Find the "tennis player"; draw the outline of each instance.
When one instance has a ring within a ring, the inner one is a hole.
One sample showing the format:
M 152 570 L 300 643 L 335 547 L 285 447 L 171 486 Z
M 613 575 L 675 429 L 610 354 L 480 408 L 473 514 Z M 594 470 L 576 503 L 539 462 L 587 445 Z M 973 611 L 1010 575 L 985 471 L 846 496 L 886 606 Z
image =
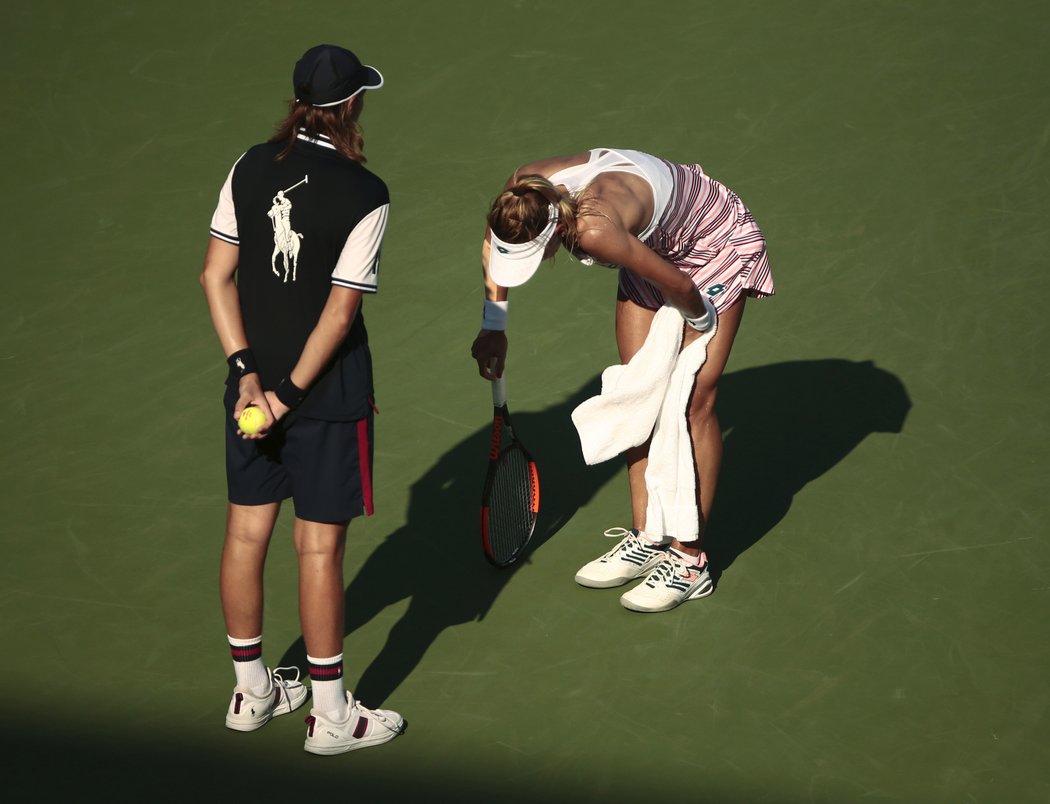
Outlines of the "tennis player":
M 404 721 L 397 712 L 366 709 L 343 685 L 344 588 L 342 567 L 348 523 L 355 517 L 372 514 L 373 376 L 362 307 L 363 296 L 377 292 L 380 255 L 390 204 L 385 182 L 366 169 L 359 121 L 366 90 L 382 87 L 383 76 L 343 47 L 320 45 L 307 51 L 294 66 L 294 99 L 271 141 L 252 147 L 237 160 L 220 192 L 201 278 L 211 317 L 229 366 L 225 402 L 228 515 L 220 572 L 220 595 L 237 680 L 225 724 L 238 731 L 252 731 L 302 705 L 313 694 L 304 750 L 318 754 L 333 754 L 388 742 L 404 730 Z M 268 669 L 262 658 L 263 567 L 282 501 L 290 497 L 295 507 L 294 541 L 299 561 L 299 609 L 309 665 L 310 690 L 299 682 L 299 668 Z M 240 432 L 237 418 L 248 405 L 259 406 L 267 422 L 257 434 Z
M 657 309 L 672 304 L 685 317 L 683 348 L 711 326 L 711 314 L 717 315 L 718 328 L 696 382 L 687 413 L 696 464 L 701 539 L 683 543 L 645 530 L 647 443 L 626 453 L 634 525 L 613 549 L 581 568 L 575 581 L 592 588 L 616 587 L 642 577 L 642 582 L 621 597 L 622 606 L 636 611 L 663 611 L 714 591 L 702 539 L 714 497 L 722 457 L 722 437 L 715 410 L 716 391 L 742 317 L 746 297 L 774 294 L 764 237 L 750 212 L 735 194 L 694 164 L 678 164 L 638 151 L 600 148 L 577 154 L 550 158 L 520 166 L 491 205 L 482 253 L 486 291 L 482 328 L 471 348 L 482 377 L 491 380 L 503 373 L 507 352 L 508 288 L 524 284 L 543 262 L 563 247 L 584 264 L 616 268 L 619 281 L 615 312 L 615 331 L 620 358 L 625 364 L 643 344 Z

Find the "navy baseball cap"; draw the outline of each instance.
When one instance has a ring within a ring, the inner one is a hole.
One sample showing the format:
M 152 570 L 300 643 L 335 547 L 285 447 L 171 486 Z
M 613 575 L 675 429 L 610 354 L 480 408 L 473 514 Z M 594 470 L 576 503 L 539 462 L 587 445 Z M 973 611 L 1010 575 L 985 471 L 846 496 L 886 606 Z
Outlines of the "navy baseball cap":
M 293 74 L 293 84 L 296 100 L 317 107 L 335 106 L 348 100 L 365 89 L 377 89 L 385 83 L 380 72 L 371 66 L 363 65 L 355 54 L 349 50 L 335 45 L 323 44 L 310 48 L 296 63 Z

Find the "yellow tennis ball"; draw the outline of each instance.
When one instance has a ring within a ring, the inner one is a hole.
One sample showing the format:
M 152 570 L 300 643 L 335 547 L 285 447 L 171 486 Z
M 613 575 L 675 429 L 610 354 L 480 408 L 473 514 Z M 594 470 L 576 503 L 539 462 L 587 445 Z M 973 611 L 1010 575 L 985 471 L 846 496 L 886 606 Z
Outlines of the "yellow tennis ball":
M 266 416 L 258 406 L 248 406 L 242 412 L 238 420 L 239 428 L 246 434 L 251 435 L 256 433 L 266 424 Z

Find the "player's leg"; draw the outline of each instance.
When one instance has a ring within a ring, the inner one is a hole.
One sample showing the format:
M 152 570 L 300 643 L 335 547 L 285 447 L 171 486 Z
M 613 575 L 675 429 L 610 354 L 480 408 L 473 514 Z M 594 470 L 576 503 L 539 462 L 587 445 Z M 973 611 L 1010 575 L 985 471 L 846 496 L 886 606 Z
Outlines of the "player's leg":
M 220 566 L 220 596 L 236 678 L 236 683 L 226 716 L 226 727 L 239 731 L 253 731 L 265 725 L 272 717 L 292 711 L 307 698 L 307 690 L 298 681 L 298 675 L 285 679 L 280 671 L 272 671 L 265 665 L 262 655 L 263 613 L 263 573 L 269 542 L 280 508 L 280 502 L 256 505 L 240 505 L 231 502 L 228 507 L 227 524 Z
M 239 640 L 251 639 L 262 634 L 263 606 L 263 571 L 270 539 L 280 508 L 280 502 L 261 505 L 239 505 L 229 502 L 226 529 L 220 565 L 220 597 L 228 635 Z
M 619 542 L 605 553 L 581 567 L 574 578 L 577 583 L 588 588 L 608 588 L 618 586 L 645 575 L 660 562 L 665 552 L 658 534 L 654 542 L 644 530 L 647 496 L 645 478 L 649 441 L 641 445 L 627 450 L 626 454 L 632 511 L 632 526 L 630 530 L 615 528 L 606 531 L 606 535 L 619 538 Z M 622 292 L 618 296 L 616 306 L 616 338 L 621 362 L 626 363 L 637 353 L 646 340 L 655 312 L 627 299 Z
M 226 462 L 229 500 L 226 530 L 220 565 L 220 596 L 236 678 L 236 684 L 226 716 L 226 727 L 240 731 L 252 731 L 265 725 L 272 717 L 291 712 L 305 701 L 309 691 L 298 681 L 298 670 L 292 676 L 286 668 L 268 669 L 262 655 L 264 566 L 269 545 L 282 500 L 287 494 L 287 481 L 279 460 L 284 435 L 277 429 L 262 441 L 248 441 L 240 438 L 232 418 L 232 401 L 228 400 L 226 444 Z
M 685 601 L 705 597 L 715 591 L 706 556 L 702 550 L 702 536 L 711 510 L 722 457 L 722 436 L 715 409 L 718 382 L 722 375 L 743 314 L 744 302 L 742 298 L 719 314 L 718 330 L 708 346 L 706 361 L 697 376 L 687 414 L 693 447 L 694 466 L 697 473 L 697 502 L 701 539 L 688 542 L 672 541 L 669 549 L 645 580 L 621 596 L 621 604 L 628 609 L 645 612 L 666 611 Z M 697 338 L 701 333 L 687 333 L 683 347 Z
M 347 703 L 343 683 L 344 596 L 343 565 L 348 522 L 335 524 L 315 522 L 296 518 L 294 528 L 294 541 L 299 563 L 299 614 L 310 667 L 315 709 L 334 719 L 341 720 L 346 716 Z
M 304 747 L 307 752 L 324 755 L 336 754 L 389 741 L 404 731 L 405 721 L 397 712 L 369 709 L 355 699 L 343 682 L 344 597 L 343 567 L 348 521 L 372 511 L 373 418 L 370 411 L 365 418 L 347 423 L 301 419 L 288 429 L 289 446 L 285 453 L 286 464 L 295 484 L 295 544 L 300 566 L 300 614 L 314 697 Z
M 707 359 L 697 376 L 687 413 L 690 435 L 693 443 L 694 463 L 698 477 L 697 498 L 701 538 L 692 542 L 673 542 L 672 547 L 693 556 L 700 556 L 703 535 L 711 512 L 720 472 L 723 450 L 722 434 L 715 408 L 718 383 L 724 372 L 735 337 L 741 322 L 746 298 L 742 295 L 732 306 L 720 313 L 718 321 L 718 330 L 708 347 Z M 700 333 L 688 333 L 683 347 L 700 335 Z
M 294 528 L 294 540 L 299 562 L 299 607 L 304 639 L 309 654 L 316 657 L 330 657 L 342 652 L 344 632 L 344 600 L 343 563 L 348 522 L 336 524 L 312 522 L 296 518 Z
M 225 399 L 226 415 L 225 452 L 228 502 L 226 530 L 220 568 L 220 593 L 228 634 L 236 639 L 250 639 L 262 634 L 263 590 L 263 569 L 272 532 L 283 500 L 290 494 L 289 480 L 282 464 L 281 453 L 285 443 L 283 429 L 278 426 L 263 440 L 243 440 L 231 413 L 236 399 L 229 388 Z
M 644 343 L 656 312 L 639 305 L 620 294 L 617 299 L 615 325 L 616 339 L 621 363 L 625 364 L 637 353 Z M 642 445 L 628 449 L 626 455 L 632 511 L 632 528 L 639 530 L 643 529 L 648 498 L 644 475 L 648 460 L 649 440 Z

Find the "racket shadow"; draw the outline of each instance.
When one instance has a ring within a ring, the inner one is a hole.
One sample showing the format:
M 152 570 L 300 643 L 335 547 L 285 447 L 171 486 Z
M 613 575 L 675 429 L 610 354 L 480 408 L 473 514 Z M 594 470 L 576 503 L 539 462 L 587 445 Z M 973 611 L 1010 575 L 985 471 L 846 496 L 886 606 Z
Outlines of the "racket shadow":
M 368 558 L 345 591 L 345 630 L 348 635 L 389 606 L 409 598 L 409 608 L 390 632 L 387 642 L 356 683 L 347 685 L 368 706 L 379 706 L 409 675 L 438 636 L 449 627 L 483 618 L 518 568 L 562 528 L 609 480 L 624 469 L 620 459 L 591 467 L 585 465 L 570 413 L 584 400 L 600 392 L 600 376 L 596 375 L 564 401 L 538 412 L 513 410 L 514 424 L 538 464 L 541 488 L 541 508 L 535 533 L 517 563 L 496 569 L 485 560 L 480 541 L 478 511 L 491 435 L 490 421 L 454 446 L 411 485 L 406 524 L 391 534 Z M 279 665 L 306 667 L 305 646 L 301 637 L 283 655 Z

